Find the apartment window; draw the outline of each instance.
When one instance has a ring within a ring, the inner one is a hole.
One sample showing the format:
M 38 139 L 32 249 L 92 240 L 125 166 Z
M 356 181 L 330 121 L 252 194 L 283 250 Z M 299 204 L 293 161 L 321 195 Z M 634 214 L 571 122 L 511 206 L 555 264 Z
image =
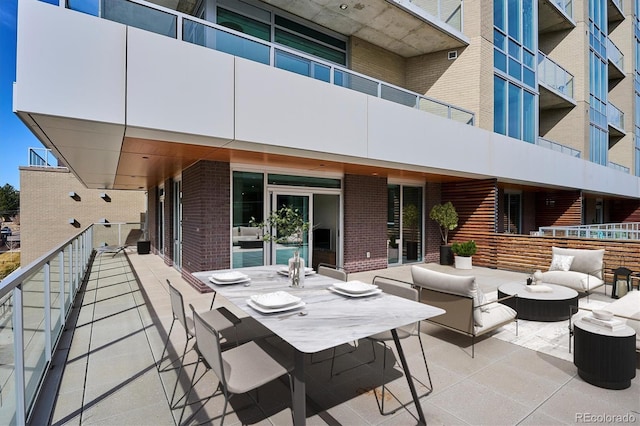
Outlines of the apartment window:
M 216 11 L 216 22 L 220 25 L 226 26 L 240 32 L 248 34 L 266 41 L 274 42 L 305 53 L 342 65 L 346 65 L 347 39 L 338 34 L 331 34 L 327 31 L 323 31 L 312 24 L 308 24 L 286 17 L 274 10 L 267 9 L 267 5 L 255 6 L 245 2 L 224 0 L 219 2 Z
M 388 215 L 387 226 L 388 248 L 388 264 L 414 262 L 422 260 L 422 234 L 423 212 L 423 187 L 391 184 L 388 187 Z
M 607 37 L 607 6 L 606 2 L 595 0 L 589 0 L 589 34 L 590 48 L 589 57 L 590 121 L 590 153 L 589 158 L 592 162 L 603 165 L 608 164 L 608 144 L 607 115 L 608 76 L 606 55 Z
M 607 165 L 608 143 L 608 133 L 607 131 L 592 124 L 590 126 L 590 161 L 599 164 L 603 165 Z
M 494 78 L 494 131 L 515 138 L 534 143 L 537 131 L 536 80 L 537 23 L 535 9 L 538 5 L 532 0 L 496 0 L 494 4 L 494 68 L 496 72 Z
M 518 234 L 522 232 L 522 227 L 521 223 L 522 219 L 521 210 L 521 193 L 513 193 L 505 192 L 503 200 L 504 206 L 503 227 L 505 233 Z
M 251 246 L 243 241 L 251 237 L 250 221 L 253 217 L 257 222 L 261 222 L 264 217 L 264 176 L 262 173 L 233 171 L 232 228 L 231 232 L 233 244 L 232 251 L 232 263 L 234 268 L 263 265 L 264 250 L 258 239 Z

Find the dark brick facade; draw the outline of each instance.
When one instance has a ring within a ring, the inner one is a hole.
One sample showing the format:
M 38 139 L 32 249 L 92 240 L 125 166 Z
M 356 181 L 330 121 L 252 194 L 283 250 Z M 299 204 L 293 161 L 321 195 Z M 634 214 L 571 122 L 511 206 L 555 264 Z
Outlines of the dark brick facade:
M 174 201 L 173 192 L 174 192 L 172 179 L 167 179 L 164 183 L 164 212 L 163 216 L 164 228 L 164 263 L 172 267 L 173 263 L 173 252 L 174 248 L 173 243 L 173 222 L 174 212 L 173 199 Z
M 386 225 L 387 219 L 387 199 L 388 195 L 386 178 L 372 176 L 344 175 L 344 269 L 350 273 L 383 268 L 387 267 Z M 365 256 L 368 251 L 371 257 Z
M 204 286 L 190 274 L 194 272 L 230 268 L 230 238 L 229 219 L 231 214 L 230 193 L 230 168 L 228 163 L 207 161 L 200 161 L 182 172 L 183 233 L 182 260 L 182 277 L 201 291 L 209 291 L 208 287 Z

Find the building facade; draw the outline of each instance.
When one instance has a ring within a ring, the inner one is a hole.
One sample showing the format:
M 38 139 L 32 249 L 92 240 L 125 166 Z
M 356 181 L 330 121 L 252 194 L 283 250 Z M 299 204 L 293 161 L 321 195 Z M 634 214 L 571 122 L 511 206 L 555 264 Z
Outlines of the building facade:
M 477 239 L 480 254 L 491 252 L 489 235 L 506 232 L 526 235 L 542 226 L 640 221 L 640 43 L 638 19 L 639 0 L 541 1 L 526 0 L 462 1 L 431 0 L 358 2 L 225 0 L 142 2 L 118 0 L 107 2 L 64 2 L 59 6 L 28 0 L 20 2 L 15 111 L 32 130 L 89 188 L 148 190 L 148 223 L 153 250 L 188 278 L 195 271 L 286 262 L 292 248 L 262 242 L 249 224 L 283 205 L 294 205 L 312 224 L 302 253 L 308 264 L 334 263 L 354 272 L 413 262 L 438 260 L 441 242 L 438 227 L 428 218 L 432 205 L 451 200 L 461 217 L 453 239 Z

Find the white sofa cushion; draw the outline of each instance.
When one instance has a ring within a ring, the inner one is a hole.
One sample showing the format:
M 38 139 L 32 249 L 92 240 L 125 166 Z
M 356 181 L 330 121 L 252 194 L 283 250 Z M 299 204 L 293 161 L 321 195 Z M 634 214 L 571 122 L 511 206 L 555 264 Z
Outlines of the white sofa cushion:
M 517 314 L 515 310 L 507 306 L 500 303 L 495 302 L 487 305 L 487 309 L 481 312 L 482 320 L 481 319 L 482 326 L 476 323 L 475 330 L 476 335 L 480 335 L 487 331 L 488 331 L 509 321 L 514 320 Z
M 574 257 L 569 270 L 595 276 L 600 279 L 603 279 L 602 272 L 603 267 L 604 249 L 593 250 L 587 249 L 571 249 L 552 247 L 552 255 L 554 256 L 559 255 L 572 256 Z
M 547 271 L 542 273 L 542 279 L 543 283 L 547 283 L 565 286 L 580 292 L 585 292 L 590 291 L 604 284 L 603 280 L 595 276 L 580 272 L 572 271 L 564 271 L 557 270 L 553 271 Z
M 640 350 L 640 291 L 636 290 L 633 290 L 621 298 L 611 303 L 604 308 L 605 309 L 611 312 L 615 315 L 620 315 L 631 318 L 635 318 L 632 320 L 625 320 L 627 325 L 634 329 L 636 332 L 636 346 L 637 350 Z

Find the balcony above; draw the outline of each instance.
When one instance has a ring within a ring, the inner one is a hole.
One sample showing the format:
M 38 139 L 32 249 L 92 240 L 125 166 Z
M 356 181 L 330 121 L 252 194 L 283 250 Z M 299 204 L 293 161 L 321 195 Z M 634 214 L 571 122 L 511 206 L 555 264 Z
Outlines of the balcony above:
M 607 48 L 608 70 L 608 80 L 617 80 L 621 79 L 625 77 L 624 70 L 624 56 L 618 47 L 609 39 L 607 39 Z
M 364 2 L 352 2 L 317 0 L 270 0 L 264 2 L 273 6 L 344 35 L 360 38 L 404 57 L 409 57 L 449 49 L 453 49 L 467 46 L 469 42 L 462 32 L 463 1 L 457 0 L 452 1 L 438 0 L 371 0 Z M 184 10 L 183 4 L 196 2 L 154 0 L 150 2 L 192 14 L 192 10 Z
M 607 0 L 607 17 L 609 23 L 622 21 L 626 18 L 624 16 L 622 0 Z
M 540 96 L 539 99 L 539 107 L 541 110 L 561 108 L 569 108 L 576 105 L 573 92 L 573 85 L 574 79 L 573 75 L 546 56 L 543 52 L 538 51 L 538 79 Z
M 609 132 L 610 142 L 611 147 L 611 139 L 617 140 L 625 135 L 626 133 L 624 129 L 624 113 L 614 105 L 611 103 L 607 103 L 607 119 Z
M 573 19 L 573 5 L 572 0 L 538 0 L 538 31 L 540 34 L 574 28 L 576 25 Z

